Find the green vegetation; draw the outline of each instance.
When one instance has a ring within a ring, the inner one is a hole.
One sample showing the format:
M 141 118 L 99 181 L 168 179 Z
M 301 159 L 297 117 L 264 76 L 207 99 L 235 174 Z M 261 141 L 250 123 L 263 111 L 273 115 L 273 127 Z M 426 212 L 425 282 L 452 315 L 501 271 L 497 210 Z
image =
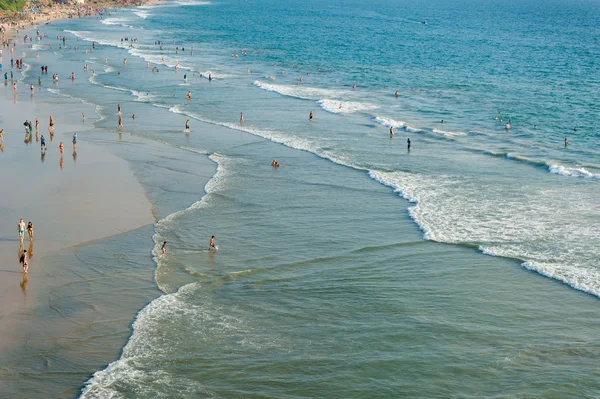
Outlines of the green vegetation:
M 26 3 L 26 0 L 0 0 L 0 10 L 8 10 L 16 12 L 20 12 L 24 7 Z

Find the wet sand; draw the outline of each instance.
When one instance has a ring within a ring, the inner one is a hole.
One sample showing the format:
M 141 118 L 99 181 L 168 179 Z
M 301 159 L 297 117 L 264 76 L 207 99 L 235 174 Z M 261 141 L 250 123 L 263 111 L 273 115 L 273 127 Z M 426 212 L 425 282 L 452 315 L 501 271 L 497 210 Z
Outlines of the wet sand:
M 0 185 L 2 192 L 0 211 L 0 298 L 0 359 L 3 352 L 28 343 L 17 332 L 31 310 L 49 299 L 38 295 L 42 287 L 57 284 L 56 276 L 46 270 L 45 259 L 58 251 L 146 226 L 154 222 L 151 204 L 126 161 L 112 154 L 104 147 L 92 144 L 86 140 L 86 134 L 90 134 L 91 120 L 81 125 L 81 111 L 91 116 L 95 113 L 91 107 L 71 99 L 49 102 L 32 100 L 24 85 L 20 85 L 22 92 L 15 103 L 10 87 L 1 88 L 0 105 L 4 111 L 0 120 L 0 127 L 5 129 L 3 150 L 0 154 Z M 21 217 L 26 222 L 32 221 L 35 227 L 33 243 L 25 233 L 24 247 L 32 253 L 29 263 L 29 275 L 24 277 L 18 258 L 20 245 L 16 226 Z M 47 150 L 45 156 L 41 156 L 40 143 L 36 141 L 34 128 L 32 143 L 24 144 L 25 132 L 23 123 L 26 119 L 35 121 L 36 116 L 40 121 L 40 135 L 46 136 Z M 51 142 L 47 128 L 50 114 L 54 116 L 56 123 L 56 132 Z M 77 151 L 74 155 L 71 137 L 76 130 L 78 134 Z M 61 140 L 65 145 L 64 155 L 60 153 L 58 147 Z

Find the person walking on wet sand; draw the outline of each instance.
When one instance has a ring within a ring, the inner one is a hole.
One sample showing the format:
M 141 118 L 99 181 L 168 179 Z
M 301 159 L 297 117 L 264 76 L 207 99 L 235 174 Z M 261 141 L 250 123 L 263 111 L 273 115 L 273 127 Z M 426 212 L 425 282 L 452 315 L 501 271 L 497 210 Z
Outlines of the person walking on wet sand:
M 30 241 L 34 240 L 33 239 L 34 231 L 34 226 L 32 222 L 30 221 L 29 220 L 27 227 L 27 229 Z
M 20 222 L 18 224 L 18 231 L 20 242 L 23 242 L 24 238 L 25 226 L 24 220 L 20 218 Z
M 23 250 L 23 251 L 20 257 L 20 263 L 22 264 L 23 268 L 23 273 L 28 273 L 28 267 L 27 250 Z

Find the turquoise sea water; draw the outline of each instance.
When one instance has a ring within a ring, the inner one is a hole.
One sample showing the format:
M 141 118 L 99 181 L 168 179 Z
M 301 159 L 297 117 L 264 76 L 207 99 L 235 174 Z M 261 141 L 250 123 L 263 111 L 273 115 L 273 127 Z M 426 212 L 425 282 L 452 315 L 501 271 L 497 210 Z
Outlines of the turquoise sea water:
M 108 141 L 118 142 L 116 104 L 123 106 L 124 134 L 164 144 L 174 152 L 139 156 L 135 145 L 124 145 L 116 151 L 130 162 L 156 206 L 158 218 L 148 250 L 154 258 L 156 283 L 163 294 L 139 311 L 128 342 L 119 358 L 89 379 L 81 397 L 594 397 L 600 392 L 598 324 L 600 277 L 598 262 L 600 155 L 597 148 L 600 5 L 592 1 L 511 2 L 475 1 L 413 3 L 393 1 L 309 2 L 176 2 L 113 12 L 103 18 L 57 22 L 43 28 L 50 36 L 35 45 L 27 60 L 32 66 L 25 79 L 35 80 L 41 63 L 62 77 L 56 86 L 45 76 L 48 95 L 80 98 L 95 105 Z M 214 176 L 196 176 L 195 160 L 214 163 Z M 207 252 L 209 236 L 216 235 L 218 253 Z M 168 256 L 159 256 L 160 242 L 169 241 Z M 56 35 L 66 35 L 67 48 L 60 48 Z M 186 118 L 191 120 L 191 134 L 183 133 Z M 269 165 L 274 158 L 282 164 L 277 170 Z M 74 83 L 66 79 L 72 70 L 77 74 Z

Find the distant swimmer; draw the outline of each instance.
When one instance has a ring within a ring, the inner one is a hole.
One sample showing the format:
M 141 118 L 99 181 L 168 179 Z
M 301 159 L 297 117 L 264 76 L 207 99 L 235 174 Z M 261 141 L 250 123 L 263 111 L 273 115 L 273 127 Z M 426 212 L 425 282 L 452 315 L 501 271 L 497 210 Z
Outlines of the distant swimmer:
M 275 168 L 279 167 L 279 163 L 275 160 L 273 160 L 271 164 L 271 166 L 275 167 Z
M 512 129 L 511 128 L 511 125 L 508 123 L 505 124 L 505 129 L 508 130 Z
M 568 144 L 568 140 L 566 137 L 564 140 L 564 146 L 567 147 L 569 143 Z
M 393 127 L 390 127 L 389 134 L 390 132 L 390 137 L 393 137 L 394 136 L 394 132 Z
M 442 123 L 443 125 L 444 122 L 443 118 L 440 123 Z
M 132 120 L 133 118 L 135 121 L 136 116 L 134 113 L 132 116 Z
M 353 89 L 356 89 L 356 84 L 354 84 L 353 87 Z
M 191 100 L 192 97 L 191 92 L 192 91 L 188 91 L 187 96 L 187 100 Z
M 168 243 L 165 241 L 164 241 L 161 248 L 161 252 L 163 255 L 166 254 L 167 250 L 166 244 Z
M 211 80 L 212 82 L 212 74 L 209 73 L 208 79 L 210 83 Z
M 410 150 L 411 146 L 411 142 L 410 138 L 407 138 L 407 149 Z
M 240 124 L 243 124 L 244 122 L 244 117 L 242 112 L 240 112 Z
M 575 126 L 573 129 L 574 132 L 577 132 L 577 128 Z
M 399 91 L 396 91 L 395 94 L 396 97 L 399 97 Z
M 185 132 L 188 132 L 189 134 L 190 130 L 190 122 L 188 118 L 185 123 Z
M 215 244 L 215 236 L 213 235 L 210 240 L 209 245 L 209 250 L 217 250 L 217 248 Z
M 314 115 L 312 111 L 311 111 L 309 115 L 309 120 L 312 121 L 314 117 Z
M 127 65 L 127 61 L 128 60 L 124 59 L 123 64 L 125 67 Z
M 82 121 L 85 121 L 85 116 L 83 112 L 82 113 L 82 117 L 81 115 Z
M 304 77 L 300 76 L 299 81 L 301 84 L 303 82 L 303 78 Z
M 71 80 L 74 80 L 75 79 L 75 75 L 73 71 L 71 75 Z
M 339 109 L 342 109 L 342 103 L 339 104 Z
M 121 107 L 119 103 L 117 107 L 118 109 L 118 115 L 122 114 L 121 113 Z
M 41 77 L 38 77 L 38 85 L 42 86 L 40 85 L 42 85 Z M 6 73 L 5 75 L 5 81 L 6 79 Z
M 187 74 L 186 75 L 185 73 L 183 78 L 185 82 L 187 79 Z
M 124 127 L 123 123 L 122 118 L 123 117 L 119 116 L 118 121 L 118 128 L 123 129 Z

